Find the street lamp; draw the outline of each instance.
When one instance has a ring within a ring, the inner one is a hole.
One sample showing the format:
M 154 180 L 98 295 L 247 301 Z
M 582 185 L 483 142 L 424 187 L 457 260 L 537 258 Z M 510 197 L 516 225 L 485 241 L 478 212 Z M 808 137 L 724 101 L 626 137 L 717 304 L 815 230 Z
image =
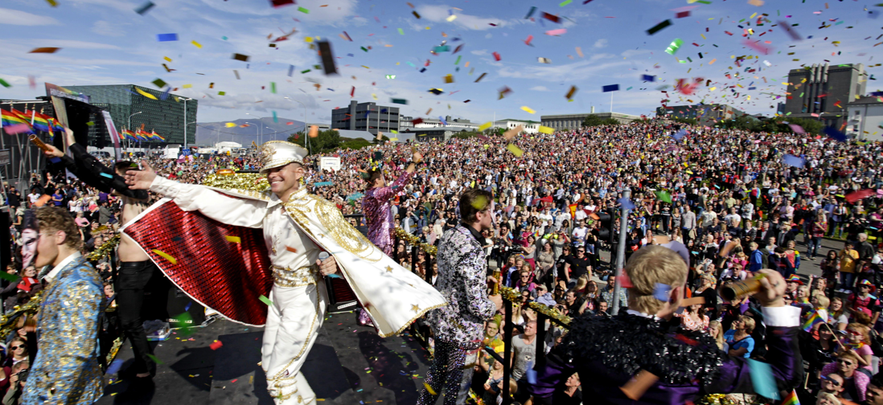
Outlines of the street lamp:
M 307 128 L 306 117 L 306 108 L 305 104 L 300 101 L 296 100 L 294 100 L 288 97 L 283 97 L 286 99 L 292 102 L 294 102 L 299 103 L 302 107 L 303 105 L 304 127 L 305 143 L 306 143 L 308 150 L 308 154 L 310 154 L 311 156 L 309 137 Z
M 184 130 L 184 136 L 183 149 L 187 149 L 187 126 L 188 124 L 186 123 L 187 117 L 187 101 L 190 101 L 194 99 L 190 98 L 182 98 L 184 101 L 184 119 L 185 123 Z
M 262 144 L 262 139 L 263 125 L 262 121 L 260 117 L 258 117 L 260 123 L 259 132 L 259 139 L 258 143 L 261 144 Z M 251 115 L 250 113 L 246 113 L 246 115 Z

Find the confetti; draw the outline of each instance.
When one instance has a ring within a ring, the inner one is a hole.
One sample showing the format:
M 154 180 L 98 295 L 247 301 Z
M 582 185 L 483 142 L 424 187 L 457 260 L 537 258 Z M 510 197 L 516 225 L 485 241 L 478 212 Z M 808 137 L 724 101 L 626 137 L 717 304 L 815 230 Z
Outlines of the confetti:
M 298 11 L 303 13 L 305 14 L 309 14 L 310 11 L 307 9 L 303 7 L 298 7 Z
M 155 6 L 154 2 L 148 1 L 147 2 L 143 4 L 139 7 L 134 10 L 134 11 L 140 15 L 144 15 L 144 14 Z
M 156 96 L 148 92 L 141 90 L 138 86 L 134 87 L 134 88 L 137 93 L 143 96 L 153 100 L 157 100 Z
M 658 379 L 658 377 L 651 373 L 644 370 L 640 370 L 637 375 L 627 382 L 626 385 L 620 388 L 625 395 L 631 399 L 636 401 L 640 399 L 643 395 Z
M 538 7 L 534 6 L 533 5 L 527 14 L 524 18 L 524 19 L 528 19 L 534 14 Z
M 236 127 L 237 125 L 238 124 L 231 122 L 229 122 L 224 125 L 228 128 Z
M 764 5 L 765 2 L 762 0 L 749 0 L 748 3 L 748 4 L 759 7 Z
M 47 53 L 51 54 L 56 52 L 62 48 L 54 47 L 40 47 L 32 50 L 28 53 Z
M 407 105 L 408 104 L 408 100 L 407 99 L 393 98 L 391 100 L 392 103 L 399 104 Z
M 612 85 L 608 85 L 602 86 L 602 92 L 606 92 L 619 91 L 619 86 L 618 84 L 614 84 Z
M 202 49 L 202 45 L 196 41 L 194 40 L 192 40 L 191 43 L 192 44 L 198 48 Z
M 546 31 L 545 34 L 551 36 L 559 36 L 564 34 L 568 31 L 567 30 L 562 28 L 563 29 L 558 29 Z
M 259 300 L 269 306 L 272 306 L 273 304 L 273 303 L 270 299 L 263 295 L 259 295 Z
M 537 58 L 539 63 L 547 64 L 551 64 L 551 60 L 547 58 L 541 57 L 539 57 Z
M 782 28 L 792 39 L 793 40 L 798 41 L 802 40 L 802 37 L 794 30 L 792 25 L 787 22 L 781 20 L 777 22 L 778 26 Z
M 151 354 L 147 354 L 148 357 L 155 363 L 159 365 L 165 364 L 155 356 Z
M 741 43 L 765 55 L 769 55 L 771 48 L 760 44 L 759 41 L 753 41 L 746 39 Z
M 336 67 L 333 54 L 331 47 L 330 42 L 326 41 L 320 41 L 318 44 L 324 72 L 326 75 L 335 74 L 337 73 Z
M 2 79 L 0 79 L 0 85 L 7 88 L 11 87 L 11 85 L 9 83 Z
M 523 131 L 523 125 L 518 125 L 518 126 L 503 133 L 503 137 L 508 141 L 511 141 L 517 135 Z
M 521 109 L 522 110 L 531 114 L 535 114 L 536 111 L 526 106 L 522 106 Z
M 241 242 L 241 238 L 237 236 L 231 236 L 227 235 L 225 237 L 228 242 L 240 244 Z
M 554 129 L 550 127 L 544 126 L 539 126 L 538 131 L 538 132 L 546 134 L 550 134 L 554 133 Z
M 481 132 L 491 127 L 494 124 L 491 122 L 487 122 L 479 126 L 478 131 Z
M 583 57 L 584 57 L 584 55 L 581 49 L 581 47 L 576 47 L 576 51 L 578 55 L 578 56 Z
M 482 73 L 475 81 L 475 83 L 477 83 L 488 74 L 486 73 Z
M 573 1 L 571 0 L 566 0 L 560 3 L 559 2 L 559 7 L 563 7 L 571 3 Z
M 517 145 L 511 143 L 507 145 L 507 150 L 517 157 L 521 157 L 524 153 L 522 149 L 521 150 Z
M 232 56 L 232 59 L 241 61 L 246 62 L 250 61 L 249 60 L 249 56 L 247 55 L 236 53 L 235 52 Z
M 276 84 L 275 82 L 270 82 L 270 90 L 272 94 L 276 94 L 277 93 Z
M 297 253 L 298 251 L 297 249 L 292 247 L 286 246 L 286 250 L 293 253 Z
M 405 35 L 405 34 L 402 28 L 398 28 L 398 31 L 400 35 Z
M 159 88 L 162 88 L 166 86 L 168 84 L 159 78 L 157 78 L 157 79 L 151 82 Z
M 578 89 L 577 87 L 572 85 L 569 90 L 567 94 L 565 96 L 566 99 L 571 100 Z
M 501 57 L 499 53 L 498 52 L 494 52 L 491 54 L 495 57 L 493 58 L 497 61 L 500 61 L 501 59 Z
M 315 138 L 318 136 L 319 128 L 317 125 L 311 125 L 309 129 L 309 131 L 308 136 L 311 138 Z
M 212 349 L 210 350 L 216 350 L 222 347 L 223 345 L 224 344 L 220 341 L 216 341 L 212 343 L 211 343 L 209 347 Z
M 102 172 L 101 174 L 100 172 L 100 176 L 105 177 L 111 179 L 113 179 L 113 175 L 106 173 Z
M 58 5 L 58 3 L 54 0 L 47 0 L 48 3 L 53 7 L 57 7 Z
M 680 19 L 681 18 L 689 17 L 690 15 L 690 11 L 684 11 L 676 13 L 676 18 Z
M 555 23 L 560 23 L 560 18 L 557 16 L 553 15 L 543 12 L 542 15 L 542 17 L 546 19 Z
M 164 258 L 168 261 L 174 265 L 178 262 L 171 256 L 157 249 L 153 249 L 152 251 L 156 254 Z
M 673 41 L 672 42 L 665 51 L 667 53 L 671 55 L 674 55 L 682 44 L 683 44 L 683 40 L 682 40 L 678 38 Z
M 178 41 L 178 35 L 175 33 L 167 33 L 165 34 L 157 34 L 157 39 L 159 42 Z
M 647 34 L 649 35 L 653 35 L 658 32 L 667 27 L 672 25 L 671 21 L 667 19 L 668 20 L 666 20 L 647 30 Z
M 412 11 L 412 14 L 418 19 L 422 18 L 421 17 L 416 11 Z
M 288 5 L 295 4 L 295 0 L 271 0 L 271 2 L 272 6 L 277 8 L 280 7 Z
M 774 376 L 772 374 L 770 365 L 753 359 L 746 359 L 750 369 L 750 374 L 754 389 L 754 390 L 758 395 L 778 401 L 780 399 Z
M 20 277 L 15 275 L 4 272 L 0 272 L 0 278 L 14 283 L 19 281 Z

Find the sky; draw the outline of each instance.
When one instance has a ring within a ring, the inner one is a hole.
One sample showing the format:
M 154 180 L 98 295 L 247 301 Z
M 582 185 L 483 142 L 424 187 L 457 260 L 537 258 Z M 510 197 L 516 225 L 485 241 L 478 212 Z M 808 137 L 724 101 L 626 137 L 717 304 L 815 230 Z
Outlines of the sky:
M 153 0 L 155 6 L 142 14 L 136 12 L 145 0 L 56 0 L 55 8 L 46 0 L 4 0 L 0 5 L 0 75 L 11 87 L 0 87 L 0 98 L 27 99 L 44 94 L 43 82 L 61 85 L 133 84 L 159 89 L 153 82 L 159 78 L 173 88 L 173 94 L 199 99 L 198 122 L 213 122 L 272 115 L 311 122 L 330 123 L 331 109 L 347 106 L 351 100 L 391 105 L 391 98 L 408 100 L 401 114 L 417 117 L 453 116 L 481 123 L 502 118 L 538 120 L 544 115 L 611 111 L 637 115 L 653 115 L 660 104 L 726 103 L 753 114 L 773 115 L 785 92 L 788 70 L 816 63 L 864 63 L 869 75 L 879 75 L 881 58 L 881 6 L 856 0 L 709 0 L 655 0 L 489 1 L 296 0 L 296 4 L 274 8 L 269 0 Z M 323 62 L 311 42 L 330 41 L 338 75 L 327 75 L 313 66 Z M 672 89 L 679 79 L 698 85 L 689 96 Z M 677 38 L 684 42 L 673 56 L 664 51 Z M 800 38 L 794 40 L 778 23 L 787 21 Z M 54 53 L 29 53 L 40 46 L 62 48 Z M 672 24 L 651 35 L 646 31 L 667 20 Z M 158 41 L 158 34 L 177 34 L 178 41 Z M 878 80 L 869 80 L 866 92 L 879 91 Z M 603 93 L 603 86 L 619 84 L 619 91 Z M 449 50 L 432 54 L 445 40 Z M 232 58 L 236 53 L 248 56 L 248 63 Z M 642 81 L 642 75 L 653 75 L 655 82 Z M 569 100 L 566 96 L 573 85 L 577 89 Z M 428 92 L 435 87 L 443 91 L 438 95 Z

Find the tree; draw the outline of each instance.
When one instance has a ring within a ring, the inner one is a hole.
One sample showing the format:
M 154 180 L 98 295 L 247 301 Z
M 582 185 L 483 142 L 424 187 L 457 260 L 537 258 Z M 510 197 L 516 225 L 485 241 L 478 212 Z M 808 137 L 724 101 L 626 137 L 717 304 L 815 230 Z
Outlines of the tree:
M 604 119 L 595 114 L 591 114 L 586 117 L 583 123 L 583 127 L 589 127 L 607 125 L 620 125 L 621 123 L 616 119 L 611 117 Z
M 339 148 L 342 142 L 338 131 L 330 130 L 323 131 L 320 131 L 316 137 L 309 139 L 309 148 L 313 154 L 318 154 L 333 151 Z M 288 141 L 297 144 L 306 148 L 305 143 L 306 135 L 302 132 L 298 132 L 288 138 Z
M 478 132 L 470 132 L 465 131 L 454 134 L 452 137 L 458 139 L 467 139 L 480 135 L 480 133 Z

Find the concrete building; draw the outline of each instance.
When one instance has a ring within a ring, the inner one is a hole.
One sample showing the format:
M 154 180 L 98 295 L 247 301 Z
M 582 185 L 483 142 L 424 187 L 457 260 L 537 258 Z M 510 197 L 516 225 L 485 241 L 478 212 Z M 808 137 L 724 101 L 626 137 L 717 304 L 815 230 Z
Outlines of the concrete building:
M 847 121 L 846 134 L 855 139 L 863 141 L 883 141 L 883 102 L 880 97 L 861 97 L 861 98 L 847 104 L 848 117 Z
M 712 126 L 721 121 L 734 119 L 742 115 L 746 115 L 745 112 L 727 104 L 699 104 L 697 105 L 690 105 L 659 107 L 657 109 L 657 117 L 696 119 L 701 125 Z
M 382 106 L 372 102 L 359 103 L 353 99 L 347 107 L 337 108 L 332 110 L 332 117 L 331 128 L 346 130 L 367 131 L 376 136 L 378 132 L 389 133 L 393 130 L 399 131 L 400 117 L 400 111 L 398 107 Z
M 505 130 L 508 130 L 516 128 L 520 125 L 524 126 L 523 127 L 523 132 L 530 134 L 535 134 L 539 132 L 539 127 L 541 124 L 540 122 L 524 120 L 506 119 L 502 120 L 498 120 L 493 124 L 493 128 L 501 128 Z
M 198 100 L 172 94 L 165 94 L 161 91 L 130 84 L 117 85 L 63 86 L 67 89 L 82 93 L 90 97 L 90 104 L 109 111 L 118 132 L 128 125 L 131 116 L 131 129 L 137 129 L 144 125 L 144 130 L 148 132 L 154 131 L 166 139 L 164 143 L 195 145 Z M 99 138 L 103 139 L 107 145 L 111 143 L 106 127 L 98 125 L 90 126 L 89 138 L 91 143 Z M 137 94 L 136 89 L 155 95 L 156 100 Z M 185 142 L 185 131 L 187 138 Z
M 450 126 L 450 127 L 465 128 L 473 130 L 477 130 L 480 125 L 472 122 L 467 119 L 457 118 L 455 119 L 450 116 L 445 116 L 444 123 L 440 118 L 418 117 L 423 121 L 416 124 L 412 121 L 419 119 L 409 116 L 402 116 L 401 121 L 399 126 L 401 130 L 405 130 L 411 128 L 419 129 L 424 128 L 436 128 Z
M 815 65 L 797 69 L 793 69 L 789 72 L 785 115 L 789 117 L 818 119 L 828 126 L 839 128 L 844 123 L 847 104 L 855 100 L 857 96 L 864 95 L 867 80 L 863 64 L 846 64 L 831 66 L 827 64 Z
M 602 119 L 614 118 L 624 125 L 636 120 L 641 120 L 640 116 L 617 113 L 605 112 L 607 113 L 587 113 L 575 114 L 553 115 L 547 115 L 541 116 L 541 125 L 552 128 L 556 130 L 563 130 L 576 129 L 580 128 L 587 117 L 591 115 L 595 115 Z

